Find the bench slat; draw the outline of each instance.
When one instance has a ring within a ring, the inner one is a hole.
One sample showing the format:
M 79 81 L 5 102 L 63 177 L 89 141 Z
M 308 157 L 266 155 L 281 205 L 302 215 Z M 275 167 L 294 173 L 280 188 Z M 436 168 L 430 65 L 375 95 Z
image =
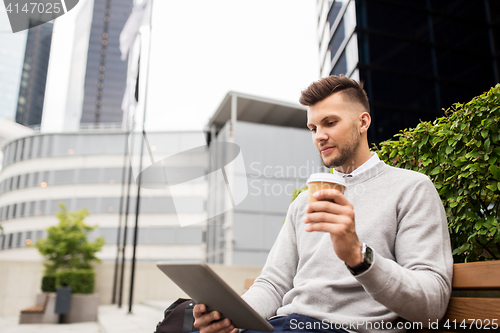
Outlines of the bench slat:
M 449 319 L 451 321 L 456 320 L 456 322 L 461 322 L 465 319 L 466 323 L 470 323 L 469 319 L 482 320 L 484 325 L 484 320 L 488 319 L 490 322 L 490 327 L 492 319 L 497 319 L 496 322 L 500 322 L 500 299 L 492 298 L 477 298 L 451 297 L 446 314 L 442 321 L 443 322 Z
M 477 262 L 464 264 L 454 264 L 453 289 L 500 289 L 500 278 L 498 274 L 500 270 L 500 260 L 498 261 Z
M 255 280 L 255 278 L 248 278 L 246 279 L 245 279 L 244 283 L 244 287 L 245 289 L 249 289 L 253 284 Z
M 45 307 L 44 305 L 37 305 L 35 306 L 34 306 L 21 310 L 21 313 L 44 313 Z

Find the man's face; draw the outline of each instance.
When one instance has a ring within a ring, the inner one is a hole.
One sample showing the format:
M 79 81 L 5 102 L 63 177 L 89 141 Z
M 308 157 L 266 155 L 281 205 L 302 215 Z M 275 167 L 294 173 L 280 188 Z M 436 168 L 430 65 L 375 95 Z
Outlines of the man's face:
M 311 129 L 313 142 L 317 149 L 323 162 L 326 167 L 342 167 L 344 173 L 349 173 L 353 171 L 357 158 L 357 154 L 360 144 L 359 115 L 364 111 L 361 104 L 349 101 L 343 97 L 342 92 L 338 92 L 313 105 L 308 108 L 308 128 Z

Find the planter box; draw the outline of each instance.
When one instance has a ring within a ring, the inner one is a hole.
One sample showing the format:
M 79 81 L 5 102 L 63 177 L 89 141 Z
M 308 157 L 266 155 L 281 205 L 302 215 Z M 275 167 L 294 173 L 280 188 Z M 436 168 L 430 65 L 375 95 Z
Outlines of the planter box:
M 98 312 L 99 298 L 98 294 L 72 294 L 71 298 L 71 302 L 70 309 L 69 313 L 65 315 L 63 323 L 91 322 L 98 320 Z

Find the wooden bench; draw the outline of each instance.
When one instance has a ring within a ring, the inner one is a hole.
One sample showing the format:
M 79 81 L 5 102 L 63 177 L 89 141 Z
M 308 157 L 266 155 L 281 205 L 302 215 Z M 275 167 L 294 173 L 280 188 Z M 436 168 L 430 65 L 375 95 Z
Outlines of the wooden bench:
M 253 284 L 256 278 L 246 278 L 244 282 L 244 289 L 246 289 L 246 290 L 250 288 Z
M 496 331 L 500 331 L 500 261 L 487 261 L 462 264 L 454 264 L 454 274 L 452 284 L 453 292 L 444 318 L 439 322 L 437 330 L 421 330 L 418 332 L 469 332 L 481 330 L 485 332 Z
M 21 324 L 36 323 L 40 323 L 43 321 L 43 317 L 46 310 L 49 299 L 49 294 L 47 293 L 43 295 L 43 302 L 35 305 L 28 308 L 22 309 L 21 312 L 19 322 Z
M 454 274 L 452 284 L 453 292 L 444 318 L 432 329 L 409 330 L 408 332 L 472 332 L 476 331 L 493 332 L 500 331 L 500 260 L 494 261 L 454 264 Z M 253 283 L 255 279 L 245 279 L 245 289 L 248 289 Z

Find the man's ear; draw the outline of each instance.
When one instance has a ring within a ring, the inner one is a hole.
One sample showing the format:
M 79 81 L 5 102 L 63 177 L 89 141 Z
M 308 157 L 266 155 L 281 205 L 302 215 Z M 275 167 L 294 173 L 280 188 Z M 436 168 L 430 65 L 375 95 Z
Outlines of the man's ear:
M 360 134 L 363 134 L 367 132 L 369 127 L 370 127 L 371 121 L 371 117 L 369 113 L 368 112 L 364 112 L 359 115 L 360 129 Z

